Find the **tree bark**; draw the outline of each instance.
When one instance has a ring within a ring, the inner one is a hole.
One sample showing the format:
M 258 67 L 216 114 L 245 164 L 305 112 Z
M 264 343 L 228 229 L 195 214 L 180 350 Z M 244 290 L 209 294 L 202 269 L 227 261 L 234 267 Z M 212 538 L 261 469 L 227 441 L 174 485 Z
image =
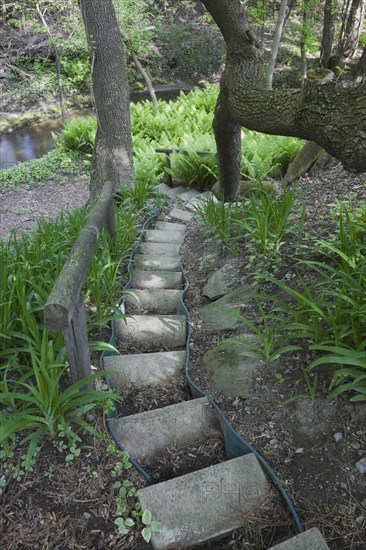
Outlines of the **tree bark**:
M 357 50 L 359 39 L 362 30 L 364 19 L 366 3 L 365 0 L 352 0 L 352 2 L 343 35 L 339 45 L 338 56 L 337 55 L 338 60 L 353 58 Z
M 287 0 L 281 0 L 279 12 L 272 44 L 271 52 L 267 70 L 266 85 L 267 90 L 272 90 L 272 84 L 274 71 L 278 53 L 280 43 L 285 21 L 287 6 Z
M 110 180 L 114 185 L 114 193 L 122 186 L 133 186 L 134 182 L 129 97 L 125 54 L 121 35 L 113 6 L 112 0 L 97 1 L 93 0 L 79 0 L 90 51 L 92 71 L 92 85 L 98 124 L 91 165 L 90 193 L 93 200 L 98 195 L 105 182 Z
M 358 84 L 363 81 L 365 81 L 366 73 L 366 45 L 365 45 L 361 56 L 354 70 L 354 84 Z
M 333 5 L 334 0 L 325 0 L 324 11 L 323 28 L 321 48 L 320 61 L 320 66 L 327 69 L 331 69 L 331 64 L 332 52 L 335 30 L 335 15 Z
M 226 65 L 220 85 L 220 93 L 214 119 L 214 127 L 218 153 L 220 183 L 227 199 L 233 198 L 233 190 L 237 188 L 240 173 L 237 167 L 239 133 L 238 126 L 269 134 L 299 137 L 317 143 L 329 153 L 342 161 L 346 169 L 357 171 L 366 171 L 366 85 L 346 89 L 331 79 L 332 73 L 323 69 L 310 73 L 302 89 L 274 90 L 270 91 L 264 90 L 263 67 L 261 53 L 254 42 L 249 29 L 247 17 L 240 0 L 201 0 L 218 25 L 225 39 L 227 46 L 227 54 Z M 227 164 L 234 160 L 234 167 L 231 172 Z

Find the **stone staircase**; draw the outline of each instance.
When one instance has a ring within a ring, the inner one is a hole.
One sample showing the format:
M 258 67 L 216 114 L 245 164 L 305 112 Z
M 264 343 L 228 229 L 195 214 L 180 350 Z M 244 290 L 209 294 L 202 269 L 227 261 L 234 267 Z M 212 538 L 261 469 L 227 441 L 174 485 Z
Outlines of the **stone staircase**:
M 157 189 L 173 201 L 172 207 L 165 221 L 158 221 L 153 229 L 145 231 L 143 239 L 135 256 L 128 296 L 125 301 L 126 312 L 133 316 L 117 320 L 115 326 L 116 345 L 127 349 L 140 350 L 140 353 L 105 356 L 104 368 L 122 373 L 111 378 L 111 385 L 123 394 L 131 386 L 136 391 L 143 391 L 169 383 L 174 384 L 183 379 L 186 361 L 187 320 L 185 316 L 176 314 L 183 288 L 180 248 L 184 240 L 186 225 L 191 221 L 195 204 L 210 195 L 182 188 L 171 189 L 162 184 Z M 217 538 L 245 525 L 245 516 L 261 506 L 271 491 L 271 486 L 255 454 L 249 453 L 172 479 L 151 485 L 138 491 L 142 509 L 149 509 L 154 519 L 162 523 L 161 531 L 152 533 L 151 543 L 154 550 L 163 550 L 184 548 Z M 114 435 L 132 458 L 141 464 L 152 463 L 169 448 L 180 448 L 200 442 L 211 434 L 220 432 L 220 424 L 209 400 L 202 397 L 126 416 L 112 418 L 110 422 Z M 278 550 L 324 550 L 328 547 L 317 529 L 312 529 L 275 547 Z

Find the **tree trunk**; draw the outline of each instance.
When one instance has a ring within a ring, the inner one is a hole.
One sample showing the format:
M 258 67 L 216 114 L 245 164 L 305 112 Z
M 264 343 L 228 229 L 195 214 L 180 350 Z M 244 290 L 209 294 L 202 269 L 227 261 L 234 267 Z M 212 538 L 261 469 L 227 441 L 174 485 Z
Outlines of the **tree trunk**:
M 335 28 L 335 15 L 333 5 L 334 0 L 325 0 L 324 12 L 323 29 L 321 48 L 320 61 L 320 66 L 327 69 L 331 68 L 332 49 L 334 40 Z
M 276 62 L 281 39 L 285 21 L 287 6 L 287 0 L 281 0 L 278 18 L 272 44 L 271 52 L 267 70 L 266 85 L 267 90 L 271 90 L 272 86 L 273 76 Z
M 91 200 L 97 196 L 106 181 L 112 181 L 116 193 L 121 186 L 133 186 L 134 182 L 129 97 L 125 54 L 121 35 L 113 6 L 112 0 L 97 1 L 93 0 L 80 0 L 80 4 L 91 56 L 92 76 L 92 85 L 98 124 L 91 165 L 91 177 L 90 184 Z
M 366 45 L 365 45 L 361 56 L 355 68 L 354 73 L 354 84 L 357 84 L 363 81 L 365 81 L 366 73 Z
M 220 182 L 227 198 L 232 198 L 233 190 L 237 188 L 239 177 L 238 170 L 235 166 L 231 173 L 227 164 L 232 161 L 230 151 L 234 151 L 234 161 L 237 157 L 238 145 L 238 125 L 253 130 L 269 134 L 299 137 L 317 143 L 329 153 L 342 161 L 346 169 L 358 171 L 366 171 L 366 86 L 362 85 L 346 89 L 332 79 L 333 73 L 326 70 L 310 71 L 302 89 L 273 90 L 269 92 L 263 88 L 263 64 L 260 52 L 254 42 L 249 29 L 247 17 L 240 0 L 201 0 L 218 25 L 227 44 L 227 55 L 226 64 L 221 83 L 221 90 L 215 114 L 214 127 L 218 153 Z
M 337 58 L 338 62 L 343 59 L 350 59 L 354 57 L 358 46 L 360 34 L 361 34 L 364 20 L 365 10 L 366 4 L 365 0 L 352 0 L 352 2 L 343 35 L 341 38 L 338 48 L 338 53 Z

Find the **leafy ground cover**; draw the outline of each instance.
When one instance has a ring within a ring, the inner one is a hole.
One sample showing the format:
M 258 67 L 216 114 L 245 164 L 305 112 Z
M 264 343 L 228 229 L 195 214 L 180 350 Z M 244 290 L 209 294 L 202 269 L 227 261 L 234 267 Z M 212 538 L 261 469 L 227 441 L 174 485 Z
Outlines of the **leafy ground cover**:
M 257 185 L 256 191 L 239 203 L 228 206 L 212 201 L 196 215 L 200 222 L 190 228 L 184 261 L 190 283 L 188 305 L 196 325 L 192 350 L 193 367 L 202 386 L 217 399 L 237 428 L 266 455 L 293 496 L 307 527 L 319 523 L 332 549 L 361 548 L 365 527 L 365 480 L 354 464 L 365 457 L 364 404 L 348 400 L 365 396 L 365 223 L 365 178 L 348 175 L 335 164 L 323 172 L 304 179 L 298 188 L 262 187 L 268 176 L 281 175 L 301 144 L 295 140 L 245 133 L 242 178 Z M 76 394 L 76 386 L 64 397 L 68 381 L 61 338 L 43 332 L 41 313 L 47 294 L 88 212 L 83 207 L 54 221 L 40 220 L 34 235 L 20 233 L 45 214 L 44 203 L 52 204 L 52 213 L 87 202 L 88 195 L 83 172 L 88 166 L 95 122 L 92 118 L 66 127 L 55 151 L 43 159 L 15 167 L 1 176 L 1 274 L 1 416 L 7 428 L 2 435 L 2 469 L 0 476 L 4 513 L 0 525 L 5 548 L 38 546 L 44 548 L 106 548 L 120 544 L 129 549 L 145 547 L 142 532 L 148 537 L 154 518 L 144 518 L 135 498 L 135 491 L 143 482 L 130 470 L 127 458 L 115 451 L 105 439 L 102 416 L 114 395 L 99 391 L 92 395 Z M 155 152 L 155 147 L 178 147 L 185 152 L 172 155 L 171 173 L 175 182 L 200 187 L 216 180 L 215 156 L 201 157 L 196 150 L 214 151 L 211 123 L 216 90 L 198 92 L 163 107 L 160 121 L 149 104 L 134 105 L 133 118 L 137 189 L 124 191 L 118 210 L 118 254 L 106 236 L 98 248 L 85 289 L 91 339 L 108 341 L 108 332 L 103 328 L 122 292 L 124 261 L 136 234 L 136 223 L 146 214 L 154 184 L 166 177 L 164 156 Z M 247 401 L 228 399 L 218 391 L 200 365 L 203 353 L 224 335 L 220 332 L 210 337 L 198 327 L 197 307 L 206 303 L 199 293 L 212 270 L 233 255 L 239 257 L 239 277 L 254 289 L 252 307 L 240 312 L 243 330 L 226 334 L 237 340 L 243 332 L 254 331 L 263 345 L 256 349 L 246 347 L 247 353 L 260 352 L 263 362 Z M 242 548 L 243 533 L 235 533 L 228 548 Z M 263 532 L 268 531 L 268 513 L 263 523 Z M 18 230 L 8 241 L 10 229 Z M 258 537 L 251 547 L 259 549 Z
M 365 226 L 364 221 L 366 189 L 364 176 L 346 174 L 335 161 L 326 169 L 303 179 L 297 187 L 290 188 L 269 202 L 261 191 L 237 206 L 210 205 L 199 212 L 200 223 L 194 224 L 186 240 L 184 262 L 191 285 L 187 296 L 188 306 L 193 317 L 192 378 L 216 400 L 243 436 L 260 450 L 280 476 L 299 511 L 306 527 L 319 526 L 331 549 L 363 549 L 365 536 L 366 482 L 362 467 L 366 454 L 365 421 L 366 417 L 365 288 Z M 234 330 L 206 331 L 199 314 L 200 308 L 210 303 L 202 294 L 202 289 L 210 274 L 230 260 L 236 262 L 235 285 L 246 284 L 252 291 L 252 298 L 235 317 L 241 323 Z M 230 397 L 217 387 L 202 361 L 204 353 L 226 338 L 250 356 L 261 357 L 261 366 L 255 370 L 247 399 Z M 255 344 L 245 336 L 249 333 L 257 337 Z

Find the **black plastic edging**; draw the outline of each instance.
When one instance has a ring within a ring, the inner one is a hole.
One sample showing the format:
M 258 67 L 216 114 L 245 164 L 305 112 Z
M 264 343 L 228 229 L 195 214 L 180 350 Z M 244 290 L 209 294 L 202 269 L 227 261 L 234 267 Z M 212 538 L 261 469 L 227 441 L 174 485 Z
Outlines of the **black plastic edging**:
M 298 533 L 305 532 L 295 507 L 282 485 L 277 475 L 260 453 L 251 445 L 236 431 L 218 406 L 209 395 L 193 382 L 189 370 L 190 348 L 190 341 L 192 332 L 190 315 L 184 303 L 184 298 L 188 290 L 189 284 L 182 264 L 181 269 L 184 281 L 184 289 L 182 290 L 177 310 L 177 315 L 185 315 L 187 322 L 186 356 L 185 375 L 194 398 L 202 397 L 206 397 L 212 406 L 218 418 L 224 437 L 226 453 L 229 459 L 236 458 L 250 453 L 254 454 L 273 483 L 276 489 L 282 498 L 288 510 L 292 517 Z M 145 223 L 143 226 L 135 246 L 131 253 L 128 268 L 129 278 L 125 288 L 128 288 L 131 282 L 131 272 L 133 265 L 133 259 L 142 238 L 144 232 L 156 218 L 159 212 L 157 210 Z M 126 451 L 117 438 L 110 421 L 117 416 L 115 408 L 107 414 L 106 423 L 109 431 L 117 447 L 122 451 Z M 137 460 L 130 456 L 129 461 L 145 479 L 151 481 L 155 478 L 141 466 Z M 103 352 L 100 359 L 100 365 L 102 370 L 104 370 L 103 360 L 105 356 L 116 355 L 114 352 Z M 112 336 L 109 343 L 115 346 L 115 338 L 114 323 L 112 320 Z M 119 307 L 124 314 L 124 299 Z M 107 386 L 111 387 L 110 382 L 106 376 Z

